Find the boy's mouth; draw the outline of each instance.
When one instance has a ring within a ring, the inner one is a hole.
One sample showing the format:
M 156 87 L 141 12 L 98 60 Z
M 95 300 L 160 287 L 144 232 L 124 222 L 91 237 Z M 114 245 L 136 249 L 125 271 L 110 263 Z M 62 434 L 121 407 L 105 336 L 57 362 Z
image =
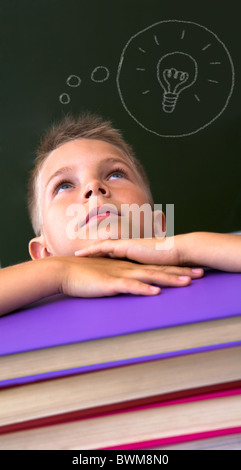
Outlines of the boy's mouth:
M 86 225 L 91 221 L 97 219 L 102 219 L 111 215 L 119 216 L 119 214 L 117 210 L 113 210 L 113 208 L 108 208 L 106 204 L 103 205 L 96 208 L 97 207 L 94 208 L 87 214 L 85 223 L 81 224 L 83 225 L 86 224 Z
M 108 211 L 107 210 L 106 214 L 102 214 L 98 215 L 98 214 L 91 217 L 87 220 L 86 225 L 91 221 L 95 220 L 96 219 L 102 219 L 110 215 L 110 212 Z

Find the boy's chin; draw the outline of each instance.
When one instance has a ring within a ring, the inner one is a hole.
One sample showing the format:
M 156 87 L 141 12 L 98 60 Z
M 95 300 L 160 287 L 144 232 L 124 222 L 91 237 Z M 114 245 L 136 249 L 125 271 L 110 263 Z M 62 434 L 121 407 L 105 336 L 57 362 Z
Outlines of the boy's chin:
M 86 240 L 91 241 L 103 240 L 112 239 L 118 239 L 122 238 L 121 233 L 121 228 L 117 227 L 115 228 L 106 228 L 104 229 L 98 228 L 98 230 L 93 230 L 87 231 L 86 236 Z
M 143 225 L 137 224 L 133 224 L 132 221 L 128 221 L 119 218 L 119 220 L 112 220 L 112 222 L 108 224 L 101 221 L 100 223 L 87 225 L 84 230 L 80 230 L 76 238 L 78 238 L 83 248 L 99 240 L 108 240 L 112 239 L 115 240 L 120 239 L 145 238 L 152 238 L 152 227 L 148 230 L 144 229 Z
M 128 222 L 120 224 L 120 220 L 119 223 L 113 224 L 107 227 L 102 227 L 99 225 L 97 230 L 93 231 L 89 230 L 88 236 L 89 240 L 103 240 L 112 239 L 114 240 L 121 239 L 144 238 L 144 228 L 137 226 L 132 226 L 132 222 Z
M 79 231 L 79 238 L 83 240 L 94 241 L 98 240 L 115 239 L 121 239 L 123 235 L 127 236 L 124 238 L 129 238 L 129 232 L 128 227 L 122 225 L 120 220 L 112 219 L 111 223 L 108 223 L 104 220 L 96 222 L 96 221 L 89 224 L 85 226 L 84 230 Z

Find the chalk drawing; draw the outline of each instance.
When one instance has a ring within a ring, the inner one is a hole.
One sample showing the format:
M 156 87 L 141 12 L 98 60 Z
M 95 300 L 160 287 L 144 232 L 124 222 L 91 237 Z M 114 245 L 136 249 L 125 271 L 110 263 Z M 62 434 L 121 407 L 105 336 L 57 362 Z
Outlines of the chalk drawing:
M 91 80 L 97 83 L 101 83 L 109 79 L 110 73 L 107 67 L 103 66 L 98 66 L 92 71 L 91 76 Z M 72 74 L 67 78 L 66 82 L 69 87 L 75 88 L 79 87 L 82 81 L 80 77 L 76 75 Z M 70 100 L 70 95 L 67 93 L 63 93 L 59 96 L 59 100 L 61 104 L 65 105 L 70 103 L 71 99 Z
M 155 43 L 159 46 L 159 44 L 160 46 L 159 41 L 156 35 L 154 35 L 154 39 Z
M 211 45 L 212 44 L 207 44 L 206 46 L 202 48 L 202 51 L 204 51 L 210 47 Z
M 181 137 L 194 134 L 207 127 L 220 117 L 228 105 L 234 88 L 235 76 L 234 68 L 231 56 L 225 45 L 216 34 L 200 24 L 189 21 L 167 20 L 155 23 L 133 35 L 128 41 L 122 51 L 118 67 L 116 80 L 118 92 L 123 106 L 129 115 L 145 130 L 162 137 Z
M 61 94 L 59 97 L 59 101 L 62 103 L 60 104 L 64 104 L 65 105 L 70 103 L 70 98 L 69 94 L 65 93 Z
M 78 87 L 81 83 L 81 78 L 76 75 L 71 75 L 67 78 L 66 82 L 68 86 L 73 87 Z
M 228 105 L 234 88 L 235 76 L 234 68 L 231 56 L 225 45 L 214 32 L 196 22 L 175 20 L 166 20 L 155 23 L 133 35 L 126 44 L 121 54 L 116 77 L 117 90 L 122 104 L 129 115 L 143 128 L 147 131 L 162 137 L 181 137 L 194 134 L 207 127 L 220 117 Z M 110 72 L 107 67 L 100 65 L 93 69 L 90 78 L 94 83 L 103 83 L 109 79 Z M 78 88 L 82 82 L 80 76 L 71 74 L 66 81 L 69 87 Z M 63 93 L 58 97 L 61 104 L 66 105 L 71 102 L 69 93 Z
M 157 78 L 160 84 L 164 91 L 163 97 L 162 108 L 164 112 L 173 112 L 175 109 L 177 101 L 181 92 L 191 86 L 196 82 L 198 73 L 198 69 L 196 61 L 189 55 L 181 52 L 175 52 L 173 53 L 167 54 L 161 57 L 157 64 Z M 182 71 L 172 68 L 166 68 L 166 63 L 168 67 L 169 59 L 171 59 L 171 61 L 175 60 L 174 55 L 186 56 L 185 59 L 188 59 L 187 63 L 183 61 L 183 57 L 180 57 L 183 64 L 188 71 Z
M 91 76 L 91 80 L 98 83 L 101 83 L 107 80 L 108 80 L 110 73 L 108 69 L 104 66 L 98 66 L 92 71 Z

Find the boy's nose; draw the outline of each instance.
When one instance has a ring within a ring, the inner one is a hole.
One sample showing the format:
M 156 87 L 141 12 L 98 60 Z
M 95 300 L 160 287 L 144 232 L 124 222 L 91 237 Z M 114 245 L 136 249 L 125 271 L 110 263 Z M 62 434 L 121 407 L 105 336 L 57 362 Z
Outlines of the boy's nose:
M 105 196 L 109 196 L 109 191 L 108 186 L 97 180 L 93 180 L 86 185 L 82 194 L 82 198 L 84 199 L 88 199 L 92 196 L 97 196 L 101 194 Z

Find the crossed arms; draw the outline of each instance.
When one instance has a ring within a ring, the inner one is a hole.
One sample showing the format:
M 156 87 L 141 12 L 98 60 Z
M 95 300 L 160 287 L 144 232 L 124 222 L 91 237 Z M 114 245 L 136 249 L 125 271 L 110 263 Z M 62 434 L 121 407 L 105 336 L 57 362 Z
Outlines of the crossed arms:
M 161 286 L 183 287 L 190 284 L 192 279 L 202 277 L 204 266 L 221 270 L 235 272 L 241 272 L 241 236 L 200 232 L 174 236 L 172 249 L 167 250 L 156 250 L 157 239 L 135 239 L 98 241 L 71 257 L 56 256 L 35 260 L 1 269 L 0 274 L 0 315 L 6 314 L 42 298 L 61 293 L 77 297 L 99 297 L 116 295 L 120 293 L 139 295 L 159 295 Z M 166 239 L 160 242 L 165 243 Z

